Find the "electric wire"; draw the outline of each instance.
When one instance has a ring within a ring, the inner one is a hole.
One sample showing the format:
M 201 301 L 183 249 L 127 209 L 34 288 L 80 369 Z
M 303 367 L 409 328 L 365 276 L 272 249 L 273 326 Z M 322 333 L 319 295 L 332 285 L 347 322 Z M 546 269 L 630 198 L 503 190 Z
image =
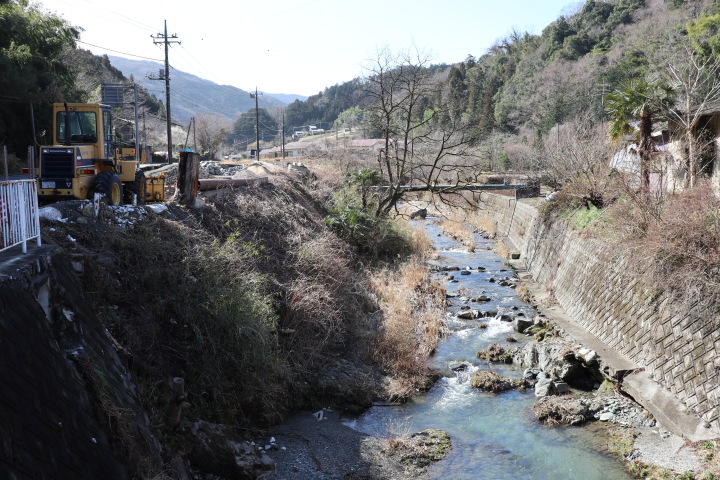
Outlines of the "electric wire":
M 89 0 L 82 0 L 86 3 L 90 5 L 92 9 L 99 7 L 109 12 L 124 18 L 128 20 L 124 22 L 126 23 L 134 25 L 138 27 L 154 33 L 157 32 L 157 29 L 141 22 L 136 19 L 127 16 L 121 13 L 102 5 L 97 2 L 93 2 Z
M 116 53 L 119 53 L 125 55 L 154 61 L 163 62 L 163 60 L 149 57 L 147 57 L 120 51 L 101 46 L 93 44 L 80 40 L 76 40 L 77 43 L 79 43 L 99 48 Z

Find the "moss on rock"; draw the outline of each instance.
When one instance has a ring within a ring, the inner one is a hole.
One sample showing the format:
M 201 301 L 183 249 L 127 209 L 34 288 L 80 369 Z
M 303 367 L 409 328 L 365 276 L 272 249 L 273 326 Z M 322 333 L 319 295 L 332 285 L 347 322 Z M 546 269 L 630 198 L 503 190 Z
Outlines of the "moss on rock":
M 442 459 L 453 448 L 449 434 L 444 431 L 436 429 L 428 429 L 426 430 L 412 434 L 409 442 L 412 446 L 407 453 L 403 454 L 400 461 L 407 467 L 418 472 L 424 471 L 429 465 Z
M 514 379 L 500 375 L 492 371 L 479 371 L 471 378 L 470 385 L 476 388 L 495 393 L 501 392 L 525 386 L 524 380 L 520 380 Z
M 497 344 L 492 344 L 484 349 L 477 352 L 476 354 L 477 358 L 485 359 L 491 362 L 500 363 L 506 363 L 508 364 L 512 363 L 512 354 L 508 352 Z

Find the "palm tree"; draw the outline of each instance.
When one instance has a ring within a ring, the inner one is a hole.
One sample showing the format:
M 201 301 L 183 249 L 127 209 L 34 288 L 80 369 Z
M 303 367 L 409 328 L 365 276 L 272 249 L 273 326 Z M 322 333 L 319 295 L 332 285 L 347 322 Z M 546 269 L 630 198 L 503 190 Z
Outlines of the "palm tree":
M 655 81 L 651 82 L 646 80 L 634 80 L 608 94 L 606 101 L 607 112 L 611 120 L 609 134 L 614 142 L 634 132 L 634 126 L 630 123 L 635 120 L 639 121 L 637 142 L 639 147 L 641 186 L 641 191 L 647 192 L 649 188 L 649 168 L 653 147 L 651 139 L 654 121 L 658 115 L 662 115 L 668 108 L 672 91 L 670 87 Z

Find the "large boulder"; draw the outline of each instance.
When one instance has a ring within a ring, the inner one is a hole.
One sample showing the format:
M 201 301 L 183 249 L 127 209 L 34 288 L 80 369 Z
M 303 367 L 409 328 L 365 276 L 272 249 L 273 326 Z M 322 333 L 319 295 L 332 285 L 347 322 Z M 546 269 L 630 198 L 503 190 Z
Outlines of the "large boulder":
M 546 397 L 552 393 L 552 384 L 553 386 L 552 378 L 541 371 L 535 378 L 534 391 L 536 397 Z
M 513 321 L 513 329 L 517 332 L 522 333 L 529 327 L 533 326 L 533 321 L 525 317 L 516 316 Z
M 532 410 L 537 419 L 550 425 L 579 425 L 593 418 L 594 413 L 588 406 L 588 400 L 570 396 L 553 396 L 540 399 L 532 408 Z
M 587 390 L 593 389 L 597 384 L 602 383 L 603 378 L 601 373 L 597 368 L 594 356 L 592 363 L 586 363 L 584 359 L 578 355 L 569 343 L 560 339 L 554 339 L 540 342 L 535 341 L 527 343 L 522 347 L 513 351 L 513 363 L 517 364 L 522 367 L 538 369 L 546 374 L 550 378 L 556 381 L 561 381 L 566 383 L 571 387 Z
M 468 310 L 461 311 L 456 314 L 457 319 L 471 320 L 480 317 L 480 312 L 477 310 L 468 309 Z
M 197 420 L 193 422 L 188 422 L 182 427 L 183 433 L 189 436 L 192 448 L 188 455 L 188 459 L 193 467 L 206 473 L 234 480 L 253 480 L 274 468 L 274 462 L 263 452 L 258 449 L 252 444 L 239 438 L 231 427 Z

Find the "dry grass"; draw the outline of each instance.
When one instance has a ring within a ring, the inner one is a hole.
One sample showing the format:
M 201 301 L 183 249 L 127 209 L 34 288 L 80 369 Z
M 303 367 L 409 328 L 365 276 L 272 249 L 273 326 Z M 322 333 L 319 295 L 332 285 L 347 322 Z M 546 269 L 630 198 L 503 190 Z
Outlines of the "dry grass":
M 525 302 L 532 303 L 533 297 L 530 291 L 526 282 L 520 282 L 517 288 L 516 292 L 518 297 Z
M 444 324 L 445 290 L 440 284 L 429 280 L 429 271 L 419 258 L 413 257 L 393 270 L 383 269 L 370 276 L 370 289 L 377 296 L 382 315 L 379 334 L 375 350 L 375 357 L 394 380 L 387 393 L 393 400 L 404 399 L 418 389 L 426 387 L 431 373 L 426 363 L 427 358 L 434 352 L 440 338 L 445 334 L 446 328 Z
M 496 242 L 496 247 L 495 252 L 500 256 L 505 259 L 509 259 L 510 257 L 510 251 L 507 246 L 502 240 L 503 239 L 498 239 Z
M 686 298 L 699 295 L 709 298 L 717 299 L 720 285 L 720 200 L 714 195 L 708 182 L 703 182 L 697 187 L 672 198 L 665 205 L 661 216 L 650 223 L 646 234 L 636 241 L 633 249 L 634 257 L 639 265 L 647 266 L 640 271 L 646 270 L 653 282 L 659 286 Z
M 520 387 L 524 385 L 524 381 L 502 376 L 493 371 L 477 371 L 471 379 L 471 386 L 488 392 L 497 393 Z
M 485 212 L 480 210 L 475 210 L 467 214 L 466 219 L 466 223 L 487 234 L 490 238 L 494 238 L 497 233 L 497 222 Z
M 347 361 L 357 361 L 371 349 L 363 312 L 373 303 L 358 280 L 350 248 L 329 231 L 322 221 L 322 209 L 302 185 L 277 183 L 275 189 L 256 189 L 210 202 L 202 212 L 188 212 L 175 207 L 171 218 L 155 218 L 128 231 L 96 224 L 60 226 L 46 237 L 51 242 L 102 254 L 111 259 L 112 266 L 88 261 L 84 283 L 109 329 L 127 353 L 139 382 L 139 393 L 155 425 L 163 423 L 167 394 L 163 380 L 175 376 L 185 377 L 191 407 L 187 414 L 211 421 L 256 426 L 279 421 L 288 409 L 312 401 L 313 379 L 329 359 L 342 353 Z M 361 337 L 349 354 L 347 344 Z M 70 232 L 77 242 L 71 245 L 66 237 Z M 117 309 L 102 308 L 107 305 L 117 305 Z
M 425 229 L 421 227 L 417 227 L 412 230 L 411 240 L 414 253 L 424 258 L 436 258 L 438 254 L 434 247 L 433 243 Z
M 464 219 L 458 215 L 453 215 L 453 216 L 446 218 L 441 221 L 440 226 L 444 234 L 453 239 L 460 242 L 466 246 L 471 253 L 475 250 L 475 243 L 473 237 L 473 231 L 465 224 Z
M 477 358 L 484 359 L 488 360 L 490 362 L 501 363 L 505 363 L 509 364 L 513 362 L 512 354 L 497 344 L 491 344 L 486 348 L 477 352 L 476 353 Z
M 412 444 L 410 441 L 411 429 L 409 420 L 392 420 L 388 423 L 384 432 L 377 432 L 377 437 L 381 439 L 381 448 L 384 454 L 389 456 L 398 453 L 403 453 L 411 450 Z
M 539 421 L 551 426 L 568 425 L 578 425 L 583 423 L 589 419 L 588 408 L 577 398 L 566 396 L 550 396 L 542 398 L 532 406 L 533 413 Z

